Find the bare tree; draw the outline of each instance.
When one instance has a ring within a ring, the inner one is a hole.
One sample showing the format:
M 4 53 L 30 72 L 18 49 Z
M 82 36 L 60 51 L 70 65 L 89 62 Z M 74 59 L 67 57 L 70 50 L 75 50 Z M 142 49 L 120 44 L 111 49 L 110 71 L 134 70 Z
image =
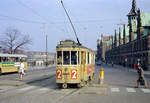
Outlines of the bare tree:
M 24 35 L 17 29 L 11 28 L 7 28 L 3 35 L 1 36 L 0 41 L 0 45 L 6 50 L 10 52 L 8 53 L 15 54 L 16 53 L 18 49 L 22 49 L 22 50 L 26 48 L 26 46 L 32 43 L 32 41 L 30 37 L 28 36 L 30 35 Z

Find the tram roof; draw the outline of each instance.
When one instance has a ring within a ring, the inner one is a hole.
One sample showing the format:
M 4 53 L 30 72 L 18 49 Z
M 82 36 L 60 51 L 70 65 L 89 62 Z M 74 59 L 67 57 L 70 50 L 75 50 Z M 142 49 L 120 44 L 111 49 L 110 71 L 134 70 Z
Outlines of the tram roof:
M 63 40 L 61 41 L 60 42 L 56 47 L 57 48 L 80 48 L 87 49 L 91 51 L 94 51 L 84 46 L 80 45 L 74 41 L 72 40 Z
M 20 54 L 8 54 L 0 53 L 0 57 L 28 57 L 26 55 Z

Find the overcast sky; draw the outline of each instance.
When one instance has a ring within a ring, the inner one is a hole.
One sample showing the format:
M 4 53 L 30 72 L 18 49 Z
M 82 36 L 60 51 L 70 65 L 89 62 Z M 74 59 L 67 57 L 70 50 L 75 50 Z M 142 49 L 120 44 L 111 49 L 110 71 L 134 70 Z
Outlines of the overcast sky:
M 70 39 L 75 40 L 74 32 L 73 31 L 69 22 L 61 5 L 60 0 L 0 0 L 0 35 L 4 32 L 7 27 L 12 27 L 18 29 L 24 34 L 29 34 L 30 36 L 33 40 L 33 45 L 29 47 L 30 48 L 26 51 L 45 51 L 45 36 L 47 33 L 48 37 L 48 51 L 51 52 L 55 52 L 56 45 L 58 44 L 60 40 Z M 100 36 L 102 32 L 105 35 L 113 35 L 114 33 L 114 29 L 120 28 L 116 25 L 120 23 L 126 23 L 127 25 L 127 16 L 126 16 L 129 12 L 131 8 L 132 2 L 132 0 L 63 0 L 65 6 L 75 26 L 77 33 L 78 36 L 82 45 L 86 46 L 91 49 L 96 50 L 97 42 L 97 40 Z M 137 5 L 141 10 L 141 12 L 146 12 L 150 13 L 150 0 L 137 0 Z M 42 28 L 43 24 L 41 23 L 46 23 L 45 34 L 43 29 Z

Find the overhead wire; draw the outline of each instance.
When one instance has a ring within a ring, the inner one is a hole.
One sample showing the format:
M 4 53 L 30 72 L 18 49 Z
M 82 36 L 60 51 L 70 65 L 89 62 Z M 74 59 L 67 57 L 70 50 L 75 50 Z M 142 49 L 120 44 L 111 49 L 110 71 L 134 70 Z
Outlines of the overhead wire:
M 20 0 L 16 0 L 17 2 L 17 3 L 31 11 L 31 12 L 42 19 L 46 22 L 48 20 L 44 20 L 46 19 L 42 17 L 39 13 L 29 6 L 24 3 Z
M 10 16 L 8 16 L 0 14 L 0 17 L 9 19 L 18 21 L 28 23 L 32 23 L 41 24 L 45 24 L 45 22 L 35 21 L 31 20 L 27 20 L 23 19 Z M 105 22 L 111 22 L 109 21 L 113 22 L 117 20 L 118 19 L 107 19 L 103 20 L 105 19 L 101 20 L 98 20 L 94 19 L 96 20 L 91 20 L 77 21 L 72 21 L 75 23 L 92 23 Z M 55 25 L 55 24 L 58 25 L 56 24 L 60 24 L 69 23 L 66 21 L 67 22 L 63 21 L 59 21 L 57 22 L 57 21 L 52 23 Z M 48 24 L 49 24 L 49 23 L 48 22 Z M 50 24 L 51 24 L 51 23 L 50 22 Z
M 44 22 L 35 21 L 22 19 L 14 17 L 4 15 L 0 14 L 0 18 L 1 17 L 9 19 L 18 21 L 26 23 L 33 23 L 40 24 L 44 24 Z

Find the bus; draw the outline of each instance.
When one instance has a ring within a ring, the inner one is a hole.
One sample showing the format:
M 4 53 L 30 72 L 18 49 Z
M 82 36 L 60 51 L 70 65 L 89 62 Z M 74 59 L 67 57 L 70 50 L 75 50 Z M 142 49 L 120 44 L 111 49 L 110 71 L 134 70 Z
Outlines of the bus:
M 0 53 L 0 74 L 4 73 L 17 72 L 20 65 L 22 59 L 24 61 L 25 69 L 26 71 L 28 67 L 27 60 L 27 56 L 26 55 L 18 54 L 6 54 Z
M 64 89 L 68 87 L 68 85 L 73 84 L 77 84 L 78 87 L 81 87 L 86 85 L 89 81 L 93 80 L 95 71 L 95 55 L 94 51 L 83 46 L 78 44 L 71 40 L 63 40 L 65 41 L 60 41 L 60 45 L 59 43 L 56 47 L 56 64 L 57 62 L 56 69 L 56 83 Z

